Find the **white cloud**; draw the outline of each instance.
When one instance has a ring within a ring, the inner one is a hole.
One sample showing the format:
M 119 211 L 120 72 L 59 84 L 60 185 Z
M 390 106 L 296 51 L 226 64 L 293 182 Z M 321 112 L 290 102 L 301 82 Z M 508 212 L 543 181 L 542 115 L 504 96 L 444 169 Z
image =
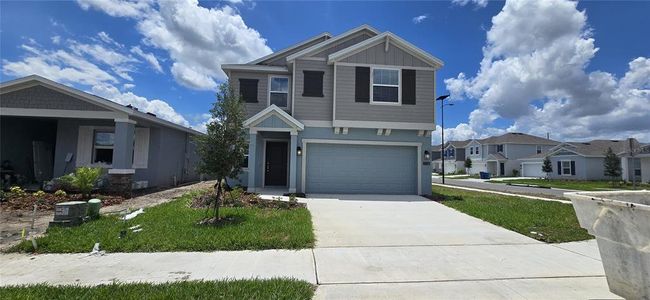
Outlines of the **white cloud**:
M 412 20 L 413 23 L 418 24 L 422 22 L 429 17 L 427 16 L 429 15 L 418 15 L 420 16 L 413 17 Z
M 117 46 L 121 48 L 125 47 L 124 46 L 123 44 L 117 42 L 109 36 L 106 32 L 102 31 L 98 33 L 98 38 L 103 42 L 107 44 Z
M 628 72 L 620 79 L 609 73 L 600 71 L 586 72 L 585 68 L 598 51 L 588 26 L 585 12 L 576 10 L 577 2 L 561 0 L 529 1 L 508 1 L 501 12 L 492 18 L 493 25 L 487 33 L 487 43 L 483 50 L 484 57 L 480 64 L 480 69 L 474 77 L 468 77 L 462 73 L 455 78 L 446 79 L 445 83 L 453 98 L 469 98 L 478 100 L 478 108 L 470 114 L 468 125 L 477 135 L 485 132 L 498 118 L 515 121 L 508 131 L 521 131 L 544 136 L 548 131 L 557 139 L 624 138 L 633 135 L 650 141 L 650 86 L 649 82 L 650 64 L 648 58 L 640 57 L 630 62 Z
M 52 37 L 51 36 L 51 40 L 53 44 L 58 45 L 59 45 L 61 41 L 61 37 L 57 35 Z
M 167 51 L 172 61 L 172 74 L 178 83 L 191 88 L 201 90 L 211 90 L 217 88 L 217 81 L 225 79 L 225 75 L 220 67 L 222 63 L 243 63 L 270 53 L 271 49 L 266 44 L 266 40 L 255 30 L 247 26 L 237 11 L 229 6 L 218 8 L 206 8 L 199 5 L 197 0 L 171 1 L 134 3 L 130 1 L 111 1 L 109 5 L 104 1 L 77 0 L 83 9 L 96 9 L 104 12 L 112 16 L 127 17 L 137 21 L 137 29 L 144 37 L 144 44 Z
M 136 46 L 131 48 L 131 52 L 136 54 L 146 60 L 153 69 L 160 73 L 164 73 L 164 72 L 158 60 L 154 54 L 152 53 L 146 53 L 138 46 Z
M 473 4 L 477 7 L 483 8 L 487 6 L 488 2 L 488 0 L 452 0 L 452 3 L 456 5 L 463 6 L 470 4 L 470 3 Z
M 120 92 L 117 86 L 122 82 L 110 73 L 102 69 L 102 65 L 107 68 L 118 69 L 136 60 L 100 45 L 90 45 L 71 40 L 69 49 L 45 50 L 27 45 L 20 46 L 25 52 L 24 58 L 14 61 L 2 60 L 2 72 L 7 75 L 21 77 L 36 74 L 67 85 L 81 85 L 90 87 L 90 92 L 118 103 L 125 105 L 130 104 L 136 107 L 141 111 L 154 113 L 160 118 L 185 126 L 189 125 L 188 121 L 180 114 L 175 111 L 167 102 L 159 99 L 148 99 L 129 91 L 136 86 L 132 83 L 123 83 L 122 88 L 127 92 Z M 125 70 L 125 74 L 124 79 L 130 81 L 129 70 Z

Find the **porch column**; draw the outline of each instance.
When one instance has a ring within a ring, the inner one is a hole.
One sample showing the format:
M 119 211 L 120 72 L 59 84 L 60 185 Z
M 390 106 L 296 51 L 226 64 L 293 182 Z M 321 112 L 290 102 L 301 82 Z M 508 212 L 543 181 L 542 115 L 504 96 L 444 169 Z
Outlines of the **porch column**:
M 248 182 L 247 191 L 252 193 L 255 192 L 256 184 L 255 186 L 256 170 L 256 154 L 257 134 L 252 132 L 251 132 L 249 136 L 248 161 Z
M 115 119 L 115 129 L 112 168 L 108 170 L 109 178 L 108 176 L 109 182 L 108 191 L 114 193 L 129 197 L 131 195 L 132 183 L 132 178 L 135 171 L 133 168 L 133 155 L 135 128 L 135 121 L 127 119 Z
M 290 165 L 289 172 L 290 176 L 289 185 L 289 193 L 296 193 L 296 186 L 297 170 L 296 166 L 297 160 L 297 132 L 292 131 L 290 136 L 291 140 L 290 145 Z

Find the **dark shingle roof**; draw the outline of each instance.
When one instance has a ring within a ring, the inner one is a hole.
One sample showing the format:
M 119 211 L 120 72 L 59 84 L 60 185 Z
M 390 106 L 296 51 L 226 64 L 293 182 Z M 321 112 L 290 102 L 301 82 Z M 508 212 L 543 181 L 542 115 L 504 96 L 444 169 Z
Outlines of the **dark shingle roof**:
M 604 156 L 608 148 L 611 148 L 616 155 L 624 155 L 630 152 L 631 149 L 629 140 L 593 140 L 586 142 L 567 142 L 562 144 L 561 146 L 569 150 L 584 156 Z M 554 147 L 548 151 L 543 153 L 530 156 L 526 158 L 543 158 L 556 151 L 558 147 Z M 636 139 L 632 139 L 632 149 L 641 149 L 641 144 Z

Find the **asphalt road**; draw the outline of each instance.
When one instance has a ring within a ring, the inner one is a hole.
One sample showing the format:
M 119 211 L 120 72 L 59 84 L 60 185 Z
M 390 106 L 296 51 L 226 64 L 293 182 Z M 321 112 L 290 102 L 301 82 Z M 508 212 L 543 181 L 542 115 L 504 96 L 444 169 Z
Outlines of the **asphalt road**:
M 527 187 L 515 186 L 498 183 L 492 183 L 480 182 L 462 179 L 455 179 L 445 178 L 445 183 L 449 185 L 459 186 L 473 188 L 489 190 L 519 194 L 538 196 L 542 197 L 545 196 L 556 198 L 564 198 L 563 194 L 566 192 L 572 192 L 573 190 Z M 432 182 L 437 183 L 442 183 L 442 178 L 432 178 Z

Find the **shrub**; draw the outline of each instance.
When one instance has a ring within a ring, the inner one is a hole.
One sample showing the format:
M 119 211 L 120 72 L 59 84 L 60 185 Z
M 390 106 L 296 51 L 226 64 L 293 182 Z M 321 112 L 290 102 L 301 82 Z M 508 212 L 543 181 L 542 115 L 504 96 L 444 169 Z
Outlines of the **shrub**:
M 519 170 L 515 169 L 513 169 L 512 172 L 513 177 L 518 177 L 519 175 Z
M 41 198 L 45 196 L 47 194 L 44 191 L 40 190 L 38 191 L 33 193 L 32 196 L 36 197 L 37 198 Z
M 76 169 L 74 174 L 70 174 L 62 177 L 70 176 L 63 180 L 70 180 L 71 184 L 77 189 L 81 192 L 84 197 L 89 198 L 92 191 L 96 183 L 101 175 L 101 168 L 85 167 L 80 167 Z
M 57 197 L 66 197 L 67 195 L 67 194 L 64 190 L 58 189 L 60 190 L 56 190 L 54 194 Z
M 21 198 L 26 196 L 26 192 L 21 188 L 18 186 L 14 186 L 10 188 L 10 190 L 9 195 L 12 197 Z

